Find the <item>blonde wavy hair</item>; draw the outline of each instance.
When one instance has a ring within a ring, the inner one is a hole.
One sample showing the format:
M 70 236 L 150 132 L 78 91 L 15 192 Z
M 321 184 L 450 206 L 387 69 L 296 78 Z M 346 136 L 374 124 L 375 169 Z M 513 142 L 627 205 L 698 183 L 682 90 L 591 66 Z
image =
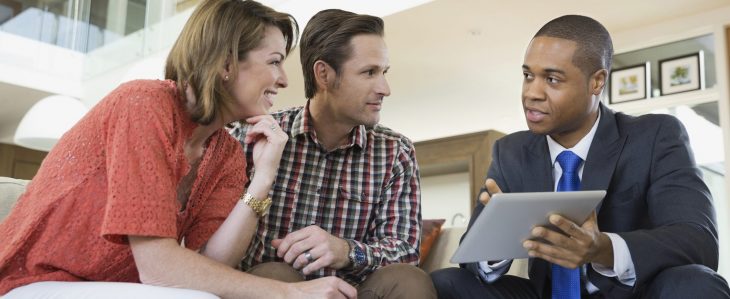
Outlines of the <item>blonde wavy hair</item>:
M 298 25 L 291 15 L 276 11 L 255 1 L 243 0 L 206 0 L 201 2 L 185 25 L 167 58 L 165 69 L 165 78 L 176 81 L 179 92 L 184 98 L 186 86 L 191 86 L 195 96 L 195 102 L 189 112 L 193 121 L 203 125 L 208 125 L 219 115 L 225 111 L 231 112 L 235 100 L 224 86 L 220 73 L 228 63 L 231 70 L 238 70 L 238 62 L 246 59 L 248 52 L 258 46 L 263 38 L 266 26 L 274 26 L 281 30 L 286 41 L 286 54 L 288 55 L 294 46 L 299 32 Z M 232 72 L 234 81 L 238 72 Z

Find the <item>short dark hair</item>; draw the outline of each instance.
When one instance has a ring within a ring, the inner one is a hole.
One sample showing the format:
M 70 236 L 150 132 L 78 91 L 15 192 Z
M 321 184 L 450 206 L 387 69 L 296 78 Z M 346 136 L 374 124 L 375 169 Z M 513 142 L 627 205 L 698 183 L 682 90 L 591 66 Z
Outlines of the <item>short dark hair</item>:
M 317 90 L 313 67 L 317 60 L 322 60 L 331 66 L 339 77 L 343 63 L 350 58 L 352 51 L 349 43 L 353 37 L 360 34 L 373 34 L 384 37 L 384 24 L 382 19 L 374 16 L 357 14 L 339 9 L 328 9 L 319 12 L 312 17 L 303 31 L 300 42 L 300 58 L 302 66 L 305 88 L 305 95 L 307 99 L 313 98 Z
M 537 32 L 533 38 L 542 36 L 559 38 L 573 41 L 577 43 L 577 48 L 572 60 L 573 64 L 579 68 L 588 76 L 601 69 L 605 69 L 610 72 L 612 62 L 613 48 L 611 37 L 605 27 L 597 21 L 589 17 L 577 15 L 565 15 L 552 20 L 547 23 Z

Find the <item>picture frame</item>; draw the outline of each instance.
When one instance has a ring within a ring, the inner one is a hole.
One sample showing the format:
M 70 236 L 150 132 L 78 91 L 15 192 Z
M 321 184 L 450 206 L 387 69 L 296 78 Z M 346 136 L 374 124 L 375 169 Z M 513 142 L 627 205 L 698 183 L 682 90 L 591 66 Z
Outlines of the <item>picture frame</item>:
M 705 85 L 704 70 L 704 55 L 703 50 L 695 53 L 664 59 L 659 61 L 659 69 L 660 95 L 666 95 L 696 90 L 704 89 Z
M 609 82 L 609 104 L 615 104 L 624 102 L 648 99 L 651 93 L 650 64 L 648 61 L 644 63 L 616 69 L 611 72 Z

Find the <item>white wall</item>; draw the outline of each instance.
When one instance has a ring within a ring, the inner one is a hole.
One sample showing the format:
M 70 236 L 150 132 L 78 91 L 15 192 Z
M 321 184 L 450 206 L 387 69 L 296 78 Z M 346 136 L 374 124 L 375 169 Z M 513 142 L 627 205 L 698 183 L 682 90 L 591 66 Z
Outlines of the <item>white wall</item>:
M 422 219 L 446 219 L 445 227 L 453 226 L 460 227 L 466 227 L 471 213 L 471 201 L 469 189 L 469 174 L 465 172 L 452 174 L 422 177 L 421 179 Z
M 717 71 L 717 87 L 719 96 L 720 124 L 723 130 L 725 153 L 725 190 L 730 186 L 730 169 L 729 165 L 730 157 L 730 99 L 728 89 L 728 67 L 725 31 L 725 26 L 730 25 L 730 5 L 721 8 L 681 18 L 674 19 L 638 28 L 612 33 L 613 40 L 617 52 L 624 52 L 674 41 L 709 33 L 714 33 Z M 727 195 L 723 198 L 714 198 L 720 236 L 720 266 L 719 271 L 725 278 L 730 277 L 730 199 Z
M 83 54 L 74 51 L 16 35 L 0 31 L 0 82 L 12 85 L 16 85 L 48 92 L 78 97 L 82 94 L 81 78 L 83 67 Z
M 105 96 L 114 89 L 121 83 L 136 79 L 164 79 L 164 63 L 169 50 L 162 50 L 130 64 L 124 65 L 91 78 L 84 82 L 86 87 L 82 100 L 90 107 L 96 104 Z

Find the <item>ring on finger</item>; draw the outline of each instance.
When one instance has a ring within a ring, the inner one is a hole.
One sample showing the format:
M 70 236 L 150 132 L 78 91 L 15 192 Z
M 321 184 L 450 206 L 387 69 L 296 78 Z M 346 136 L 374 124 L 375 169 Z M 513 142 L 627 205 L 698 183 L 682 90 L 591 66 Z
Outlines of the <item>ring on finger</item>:
M 309 250 L 308 250 L 303 253 L 303 254 L 306 259 L 307 259 L 308 263 L 312 263 L 315 259 L 314 258 L 310 252 Z
M 276 131 L 277 128 L 275 124 L 272 124 L 270 127 L 270 128 L 272 131 Z

